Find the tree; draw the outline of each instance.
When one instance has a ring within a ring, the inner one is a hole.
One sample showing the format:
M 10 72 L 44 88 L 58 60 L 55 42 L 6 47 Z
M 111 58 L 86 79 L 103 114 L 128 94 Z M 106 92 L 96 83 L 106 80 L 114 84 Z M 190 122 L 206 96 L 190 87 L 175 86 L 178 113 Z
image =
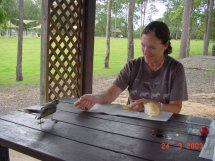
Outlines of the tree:
M 110 35 L 111 19 L 111 12 L 112 0 L 109 0 L 108 2 L 107 17 L 106 32 L 106 47 L 105 62 L 105 68 L 108 68 L 109 67 L 109 63 L 110 49 Z
M 185 0 L 184 3 L 185 3 L 183 17 L 183 22 L 182 33 L 180 49 L 180 53 L 179 58 L 186 58 L 184 57 L 189 56 L 189 51 L 190 37 L 191 21 L 192 2 L 192 0 Z
M 107 10 L 106 12 L 107 8 L 107 3 L 105 2 L 96 1 L 96 13 L 95 17 L 96 15 L 95 20 L 95 35 L 98 36 L 105 36 L 106 31 L 106 27 L 105 24 L 106 26 Z
M 2 24 L 5 20 L 5 15 L 6 17 L 5 12 L 2 6 L 2 0 L 0 0 L 0 24 Z
M 164 13 L 163 18 L 161 18 L 161 21 L 164 21 L 168 26 L 170 30 L 171 36 L 173 39 L 177 39 L 181 37 L 181 33 L 182 17 L 181 15 L 183 15 L 183 5 L 182 0 L 174 0 L 168 1 L 164 0 L 160 0 L 160 2 L 166 6 L 166 11 Z
M 140 26 L 138 30 L 139 33 L 138 36 L 137 36 L 135 31 L 134 36 L 135 37 L 140 37 L 142 31 L 144 27 L 145 20 L 146 14 L 146 10 L 148 2 L 148 0 L 136 0 L 136 3 L 138 7 L 138 9 L 140 13 L 140 25 L 138 26 Z
M 142 2 L 141 7 L 142 5 L 141 10 L 141 27 L 144 27 L 145 22 L 146 12 L 148 1 L 149 0 L 142 0 Z M 143 7 L 143 11 L 142 9 Z
M 24 14 L 25 12 L 24 17 L 24 19 L 29 20 L 40 20 L 41 18 L 40 19 L 41 15 L 41 1 L 35 0 L 34 1 L 30 0 L 25 0 L 24 3 L 24 7 L 25 9 Z
M 214 0 L 208 0 L 209 2 L 206 21 L 206 27 L 204 39 L 203 55 L 208 55 L 208 49 L 210 37 L 212 22 L 212 14 L 213 10 Z
M 2 0 L 2 7 L 4 10 L 6 14 L 6 20 L 10 20 L 18 18 L 18 12 L 19 14 L 18 8 L 18 4 L 17 0 Z
M 17 59 L 16 74 L 16 79 L 17 81 L 21 81 L 23 80 L 22 69 L 22 50 L 23 34 L 23 25 L 24 9 L 24 4 L 23 0 L 19 0 L 19 27 L 18 42 L 18 48 Z
M 135 0 L 130 0 L 129 4 L 128 19 L 128 56 L 127 61 L 128 61 L 134 58 L 134 50 L 133 35 L 133 19 L 135 4 Z

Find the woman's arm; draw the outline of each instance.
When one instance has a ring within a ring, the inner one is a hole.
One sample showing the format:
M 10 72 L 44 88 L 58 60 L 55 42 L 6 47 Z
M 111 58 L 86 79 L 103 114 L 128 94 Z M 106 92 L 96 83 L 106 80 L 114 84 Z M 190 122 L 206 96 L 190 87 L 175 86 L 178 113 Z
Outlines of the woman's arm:
M 99 94 L 96 95 L 92 94 L 88 94 L 81 96 L 79 100 L 74 103 L 75 106 L 82 109 L 83 110 L 88 110 L 92 108 L 92 106 L 93 106 L 97 103 L 101 104 L 105 104 L 113 102 L 119 95 L 122 91 L 119 87 L 113 84 L 108 88 L 108 89 L 104 91 Z
M 170 101 L 170 103 L 168 104 L 163 104 L 163 106 L 162 111 L 175 113 L 179 113 L 181 111 L 182 105 L 182 101 Z
M 135 110 L 136 111 L 144 111 L 143 105 L 149 102 L 151 102 L 157 105 L 160 109 L 160 111 L 170 112 L 175 113 L 179 113 L 182 107 L 182 101 L 170 101 L 170 103 L 169 104 L 165 104 L 151 100 L 152 99 L 146 99 L 142 98 L 144 99 L 140 99 L 133 102 L 129 105 L 131 109 Z

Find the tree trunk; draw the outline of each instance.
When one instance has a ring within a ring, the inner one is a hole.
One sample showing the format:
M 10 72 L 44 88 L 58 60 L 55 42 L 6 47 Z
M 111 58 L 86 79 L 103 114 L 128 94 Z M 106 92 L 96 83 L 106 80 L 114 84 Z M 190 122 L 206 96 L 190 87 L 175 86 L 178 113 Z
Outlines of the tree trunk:
M 146 9 L 148 0 L 142 0 L 141 5 L 141 18 L 140 31 L 140 37 L 142 32 L 142 31 L 144 27 L 146 13 Z
M 184 3 L 185 3 L 183 15 L 183 20 L 182 33 L 181 40 L 180 53 L 179 58 L 184 58 L 189 55 L 189 51 L 190 35 L 191 22 L 191 18 L 192 6 L 193 0 L 185 0 Z
M 114 38 L 116 38 L 117 37 L 117 32 L 116 31 L 117 30 L 117 5 L 116 5 L 117 1 L 114 2 L 115 5 L 115 14 L 114 14 L 115 15 L 115 18 L 114 18 L 114 30 L 115 32 L 114 32 Z M 113 3 L 111 2 L 111 3 Z M 112 1 L 112 0 L 111 0 Z
M 108 68 L 109 66 L 110 49 L 110 35 L 111 19 L 111 12 L 112 0 L 109 0 L 108 3 L 107 18 L 106 33 L 106 47 L 105 62 L 105 68 Z
M 212 14 L 213 10 L 214 0 L 209 0 L 209 5 L 207 13 L 207 17 L 206 15 L 207 18 L 206 27 L 204 39 L 203 55 L 208 55 L 208 49 L 210 37 L 212 22 Z
M 18 48 L 17 59 L 16 74 L 16 81 L 21 81 L 23 80 L 22 69 L 22 50 L 23 34 L 23 23 L 24 9 L 24 5 L 23 0 L 19 0 L 19 26 L 18 41 Z
M 141 35 L 141 31 L 143 27 L 143 0 L 142 0 L 140 8 L 140 12 L 141 16 L 140 14 L 140 21 L 141 19 L 140 24 L 140 33 Z
M 142 3 L 144 3 L 144 7 L 143 16 L 143 23 L 142 21 L 143 28 L 145 23 L 146 12 L 148 1 L 149 0 L 146 0 Z
M 133 17 L 135 5 L 135 0 L 130 0 L 129 4 L 128 19 L 128 56 L 127 61 L 129 61 L 133 59 L 134 57 L 134 51 L 133 36 Z

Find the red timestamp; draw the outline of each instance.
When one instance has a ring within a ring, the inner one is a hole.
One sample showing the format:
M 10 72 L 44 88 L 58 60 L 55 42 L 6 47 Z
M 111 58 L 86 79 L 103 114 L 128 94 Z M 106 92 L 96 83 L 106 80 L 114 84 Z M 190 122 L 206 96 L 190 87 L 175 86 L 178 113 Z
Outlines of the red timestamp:
M 161 145 L 161 149 L 164 150 L 169 150 L 170 146 L 169 143 L 163 143 L 162 141 Z
M 203 148 L 204 144 L 202 143 L 195 142 L 191 142 L 184 144 L 180 142 L 179 142 L 177 146 L 180 151 L 183 147 L 184 148 L 191 150 L 201 150 Z M 170 148 L 170 144 L 168 143 L 161 143 L 161 149 L 164 150 L 169 150 Z
M 186 143 L 185 147 L 190 150 L 201 150 L 203 148 L 204 144 L 203 143 L 193 142 L 189 142 L 187 143 Z M 178 143 L 178 147 L 180 150 L 184 147 L 182 143 Z
M 190 142 L 192 143 L 187 143 L 186 148 L 192 150 L 201 150 L 203 148 L 204 144 L 202 143 L 194 142 Z

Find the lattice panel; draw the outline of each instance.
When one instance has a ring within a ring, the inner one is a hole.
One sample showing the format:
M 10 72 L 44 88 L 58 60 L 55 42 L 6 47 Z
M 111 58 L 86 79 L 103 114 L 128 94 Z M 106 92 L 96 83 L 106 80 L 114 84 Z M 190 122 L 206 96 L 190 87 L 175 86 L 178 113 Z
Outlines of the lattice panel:
M 48 31 L 49 35 L 49 44 L 48 69 L 48 99 L 51 100 L 58 98 L 69 97 L 80 97 L 82 88 L 82 79 L 81 75 L 82 71 L 82 64 L 83 42 L 83 34 L 84 10 L 83 12 L 84 4 L 84 0 L 52 0 L 49 4 L 49 27 Z

